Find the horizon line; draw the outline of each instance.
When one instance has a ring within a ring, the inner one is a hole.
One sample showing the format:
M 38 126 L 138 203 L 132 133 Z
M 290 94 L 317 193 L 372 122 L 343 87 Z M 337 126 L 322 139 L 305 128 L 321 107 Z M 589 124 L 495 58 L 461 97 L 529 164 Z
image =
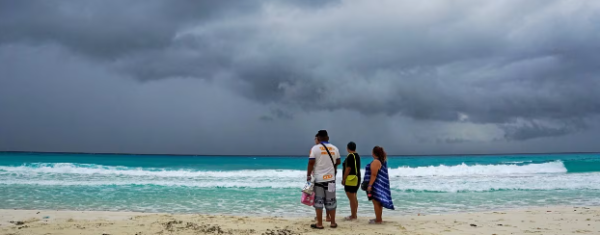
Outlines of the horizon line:
M 159 156 L 228 156 L 252 156 L 275 157 L 284 157 L 288 156 L 291 157 L 306 156 L 303 154 L 235 154 L 176 154 L 154 153 L 121 153 L 99 152 L 70 152 L 58 151 L 54 152 L 48 151 L 0 151 L 0 153 L 27 153 L 50 154 L 71 154 L 94 155 L 136 155 Z M 400 157 L 404 156 L 408 157 L 409 156 L 486 156 L 509 155 L 540 155 L 549 154 L 553 155 L 564 154 L 599 154 L 600 152 L 583 151 L 581 152 L 535 152 L 513 153 L 493 153 L 479 154 L 475 153 L 453 154 L 388 154 L 388 156 L 396 156 Z

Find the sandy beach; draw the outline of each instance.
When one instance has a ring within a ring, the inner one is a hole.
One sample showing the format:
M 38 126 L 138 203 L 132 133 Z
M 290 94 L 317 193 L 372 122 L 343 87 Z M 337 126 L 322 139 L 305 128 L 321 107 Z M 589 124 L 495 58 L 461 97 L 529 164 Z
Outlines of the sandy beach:
M 367 225 L 368 217 L 353 222 L 339 221 L 339 227 L 335 229 L 313 230 L 308 227 L 313 221 L 309 218 L 254 217 L 184 214 L 157 214 L 126 212 L 54 211 L 20 210 L 0 210 L 0 234 L 11 235 L 39 234 L 44 235 L 56 234 L 73 235 L 100 235 L 104 234 L 117 235 L 173 234 L 284 234 L 288 235 L 303 234 L 407 234 L 423 235 L 436 234 L 459 234 L 463 235 L 496 234 L 600 234 L 600 207 L 549 207 L 543 208 L 467 213 L 432 215 L 414 215 L 395 217 L 387 217 L 387 222 L 382 225 Z

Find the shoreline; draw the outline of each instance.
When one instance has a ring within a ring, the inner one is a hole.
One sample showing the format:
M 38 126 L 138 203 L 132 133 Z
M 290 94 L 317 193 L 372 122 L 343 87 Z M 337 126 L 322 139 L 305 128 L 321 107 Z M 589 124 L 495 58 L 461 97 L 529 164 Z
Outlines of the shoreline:
M 283 234 L 289 235 L 310 234 L 411 234 L 419 235 L 438 234 L 523 234 L 531 233 L 538 234 L 600 234 L 600 206 L 554 206 L 550 207 L 542 207 L 444 214 L 390 216 L 384 210 L 384 225 L 369 225 L 368 221 L 374 214 L 365 214 L 357 221 L 342 221 L 343 215 L 337 215 L 339 227 L 335 229 L 330 228 L 325 224 L 326 228 L 322 230 L 314 230 L 309 227 L 312 222 L 312 216 L 295 217 L 243 216 L 191 214 L 146 213 L 140 212 L 82 211 L 20 210 L 0 210 L 0 234 L 14 235 L 27 234 L 62 234 L 66 235 L 87 234 L 200 234 Z
M 161 156 L 173 156 L 210 157 L 293 157 L 297 158 L 304 157 L 308 157 L 304 154 L 254 154 L 250 155 L 236 154 L 179 154 L 166 153 L 164 154 L 144 153 L 121 153 L 99 152 L 65 152 L 59 151 L 55 152 L 33 151 L 0 151 L 0 154 L 6 153 L 7 154 L 53 154 L 76 155 L 118 155 Z M 456 156 L 492 156 L 513 155 L 517 156 L 522 155 L 557 155 L 580 154 L 588 155 L 589 154 L 600 154 L 600 152 L 534 152 L 510 153 L 467 153 L 445 154 L 437 154 L 433 153 L 429 154 L 390 154 L 389 157 L 425 157 L 429 156 L 433 157 Z
M 218 213 L 202 212 L 172 212 L 124 210 L 89 210 L 85 209 L 81 210 L 73 209 L 38 209 L 20 208 L 0 209 L 0 216 L 7 211 L 29 212 L 27 211 L 55 213 L 53 212 L 84 213 L 102 214 L 105 213 L 145 215 L 194 215 L 217 216 L 247 217 L 266 218 L 282 218 L 297 219 L 306 218 L 313 215 L 314 211 L 313 207 L 302 205 L 300 206 L 304 208 L 310 208 L 308 213 L 297 213 L 269 215 L 261 213 L 250 214 L 225 212 Z M 597 208 L 600 210 L 600 204 L 594 203 L 590 204 L 557 204 L 550 206 L 529 206 L 507 207 L 479 208 L 472 208 L 461 211 L 452 210 L 442 211 L 437 211 L 433 212 L 424 210 L 416 210 L 413 208 L 406 210 L 396 208 L 394 211 L 384 209 L 384 216 L 394 218 L 423 215 L 437 215 L 442 216 L 447 215 L 480 213 L 493 212 L 518 211 L 529 210 L 542 210 L 548 208 L 574 208 L 578 207 Z M 359 208 L 358 214 L 368 214 L 364 210 L 372 210 L 372 203 L 362 203 Z M 350 213 L 347 203 L 341 206 L 338 204 L 338 213 Z M 346 198 L 341 200 L 347 200 Z

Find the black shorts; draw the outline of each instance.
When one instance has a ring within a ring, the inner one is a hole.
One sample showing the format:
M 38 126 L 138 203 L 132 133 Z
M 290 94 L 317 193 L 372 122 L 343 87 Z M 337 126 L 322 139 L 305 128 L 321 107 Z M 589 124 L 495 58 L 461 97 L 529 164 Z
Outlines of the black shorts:
M 360 184 L 356 186 L 344 186 L 344 188 L 345 192 L 350 193 L 357 193 L 360 187 Z

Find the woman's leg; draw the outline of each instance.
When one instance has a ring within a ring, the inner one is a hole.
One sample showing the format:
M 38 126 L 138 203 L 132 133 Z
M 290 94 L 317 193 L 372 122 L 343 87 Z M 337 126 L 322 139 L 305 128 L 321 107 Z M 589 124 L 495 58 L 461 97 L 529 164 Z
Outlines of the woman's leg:
M 374 199 L 372 201 L 373 203 L 376 217 L 375 219 L 375 223 L 382 223 L 382 208 L 381 203 Z
M 348 218 L 353 219 L 357 219 L 357 210 L 358 206 L 357 195 L 356 193 L 346 192 L 347 198 L 348 196 L 351 212 L 351 216 Z
M 353 218 L 357 219 L 358 202 L 357 197 L 357 193 L 353 193 L 352 196 L 353 205 L 351 207 L 351 211 Z

